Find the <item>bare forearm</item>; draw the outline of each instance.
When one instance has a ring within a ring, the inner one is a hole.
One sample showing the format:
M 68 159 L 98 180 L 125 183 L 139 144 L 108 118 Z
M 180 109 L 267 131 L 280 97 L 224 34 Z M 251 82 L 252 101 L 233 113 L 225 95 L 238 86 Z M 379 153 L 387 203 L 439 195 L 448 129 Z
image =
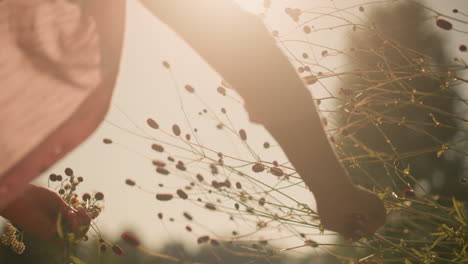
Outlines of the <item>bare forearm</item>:
M 285 56 L 275 43 L 263 24 L 258 18 L 243 11 L 231 1 L 209 0 L 190 1 L 178 0 L 169 1 L 159 0 L 143 0 L 142 2 L 158 17 L 172 28 L 183 38 L 238 91 L 243 98 L 251 120 L 264 125 L 284 150 L 289 159 L 306 183 L 316 196 L 325 190 L 349 188 L 352 184 L 338 161 L 324 132 L 310 93 L 305 86 Z

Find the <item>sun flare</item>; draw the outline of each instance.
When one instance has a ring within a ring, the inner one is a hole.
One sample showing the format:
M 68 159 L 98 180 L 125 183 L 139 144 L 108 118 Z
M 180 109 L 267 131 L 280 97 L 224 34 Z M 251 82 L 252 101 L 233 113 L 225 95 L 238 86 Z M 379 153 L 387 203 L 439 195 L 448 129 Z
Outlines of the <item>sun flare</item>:
M 242 8 L 249 12 L 256 14 L 261 13 L 264 8 L 261 0 L 235 0 L 235 2 L 239 4 Z

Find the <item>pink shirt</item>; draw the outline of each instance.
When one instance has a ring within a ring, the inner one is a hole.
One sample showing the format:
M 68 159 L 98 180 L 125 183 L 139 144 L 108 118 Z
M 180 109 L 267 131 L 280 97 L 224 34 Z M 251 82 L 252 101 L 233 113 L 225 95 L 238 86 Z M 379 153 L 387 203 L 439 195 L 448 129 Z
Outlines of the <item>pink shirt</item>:
M 72 114 L 86 97 L 96 88 L 100 81 L 100 59 L 98 38 L 93 21 L 89 18 L 83 17 L 79 6 L 68 0 L 50 1 L 38 0 L 5 0 L 0 2 L 0 74 L 1 80 L 0 107 L 0 177 L 34 148 Z

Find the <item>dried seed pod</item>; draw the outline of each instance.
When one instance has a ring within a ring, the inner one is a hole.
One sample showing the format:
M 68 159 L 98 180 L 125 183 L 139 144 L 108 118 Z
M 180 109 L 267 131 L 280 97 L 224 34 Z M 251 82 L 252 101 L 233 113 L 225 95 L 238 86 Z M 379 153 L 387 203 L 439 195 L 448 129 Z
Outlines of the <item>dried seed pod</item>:
M 163 175 L 168 175 L 169 173 L 169 172 L 166 168 L 158 166 L 156 169 L 156 172 Z
M 195 91 L 194 87 L 188 84 L 186 85 L 184 86 L 186 87 L 184 87 L 186 91 L 190 93 L 194 93 Z
M 200 244 L 208 242 L 210 239 L 210 237 L 206 235 L 204 236 L 202 236 L 197 239 L 197 243 Z
M 159 152 L 164 152 L 164 147 L 162 145 L 158 144 L 154 143 L 156 144 L 152 144 L 151 148 L 156 151 Z
M 170 69 L 170 65 L 167 61 L 163 61 L 162 64 L 166 69 Z
M 102 243 L 99 245 L 99 249 L 102 253 L 105 252 L 106 252 L 108 246 L 106 245 L 108 244 Z
M 436 25 L 440 28 L 444 30 L 451 30 L 453 27 L 452 23 L 444 19 L 440 18 L 436 20 Z
M 65 172 L 65 175 L 69 176 L 73 176 L 74 174 L 73 170 L 70 168 L 66 168 L 64 172 Z
M 264 171 L 264 165 L 258 162 L 256 163 L 252 166 L 252 171 L 256 172 L 254 173 L 259 173 Z
M 104 198 L 104 194 L 101 192 L 97 192 L 96 194 L 95 192 L 94 198 L 99 201 L 99 200 L 103 200 Z
M 136 184 L 134 180 L 130 179 L 126 179 L 125 183 L 130 186 L 135 186 Z
M 211 182 L 211 184 L 214 188 L 218 189 L 222 186 L 221 185 L 218 181 L 214 180 Z
M 217 89 L 217 92 L 222 95 L 225 96 L 226 96 L 226 89 L 223 87 L 219 86 Z
M 124 250 L 119 246 L 117 245 L 113 245 L 112 248 L 113 253 L 117 255 L 118 256 L 122 256 L 124 254 Z
M 201 174 L 197 174 L 196 177 L 199 182 L 201 182 L 205 179 L 204 178 Z
M 174 135 L 179 136 L 180 136 L 181 132 L 181 131 L 180 127 L 176 124 L 175 123 L 172 127 L 172 132 L 173 130 Z
M 219 172 L 217 167 L 216 164 L 210 164 L 211 174 L 213 175 L 217 175 Z
M 177 194 L 180 198 L 186 200 L 184 199 L 188 199 L 188 197 L 187 193 L 185 193 L 182 189 L 178 189 L 176 193 L 177 193 Z
M 55 182 L 53 181 L 57 181 L 57 175 L 55 174 L 50 174 L 49 176 L 49 180 Z
M 237 189 L 241 189 L 242 187 L 241 183 L 240 182 L 236 182 L 236 187 Z
M 183 215 L 186 219 L 190 221 L 194 219 L 193 218 L 188 212 L 184 212 Z
M 186 169 L 185 165 L 182 161 L 178 161 L 177 166 L 176 164 L 176 168 L 182 171 L 186 171 Z
M 136 236 L 131 233 L 127 232 L 126 232 L 121 235 L 121 239 L 125 242 L 131 246 L 136 247 L 138 247 L 141 243 L 140 239 L 136 237 Z
M 271 174 L 272 174 L 279 177 L 283 176 L 284 174 L 283 170 L 277 167 L 274 167 L 270 169 Z
M 239 131 L 239 135 L 242 140 L 245 141 L 247 140 L 247 136 L 245 131 L 244 129 L 240 129 Z
M 224 186 L 228 188 L 231 188 L 231 183 L 227 178 L 223 183 Z
M 157 195 L 156 193 L 156 199 L 160 201 L 169 201 L 173 199 L 173 195 L 171 194 L 158 193 Z
M 266 199 L 262 197 L 263 198 L 260 198 L 258 202 L 260 206 L 264 206 L 265 202 L 266 204 Z
M 317 242 L 313 240 L 309 239 L 305 241 L 304 244 L 311 247 L 315 248 L 319 246 Z
M 212 211 L 216 210 L 216 206 L 212 203 L 206 203 L 205 205 L 205 209 L 206 208 L 210 210 L 214 210 Z
M 152 164 L 158 167 L 165 167 L 166 165 L 167 164 L 163 161 L 159 160 L 154 160 L 153 159 Z
M 159 129 L 159 124 L 154 120 L 150 118 L 148 118 L 146 122 L 147 122 L 148 126 L 149 126 L 154 129 Z
M 82 200 L 85 201 L 87 201 L 91 199 L 91 195 L 88 193 L 84 193 L 82 196 Z
M 318 80 L 318 78 L 314 75 L 311 74 L 311 75 L 306 76 L 303 78 L 304 82 L 308 85 L 312 85 L 316 83 Z

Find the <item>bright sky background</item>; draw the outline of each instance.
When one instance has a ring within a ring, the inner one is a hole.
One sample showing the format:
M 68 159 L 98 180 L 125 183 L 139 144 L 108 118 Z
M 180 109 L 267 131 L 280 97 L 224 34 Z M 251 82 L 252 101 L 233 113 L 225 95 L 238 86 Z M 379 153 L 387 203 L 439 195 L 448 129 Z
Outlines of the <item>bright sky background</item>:
M 271 138 L 261 126 L 249 124 L 247 116 L 240 104 L 233 99 L 220 96 L 216 91 L 222 79 L 181 40 L 168 28 L 157 20 L 136 1 L 128 1 L 127 31 L 121 73 L 113 99 L 113 106 L 106 120 L 94 135 L 82 145 L 44 174 L 41 183 L 51 172 L 60 173 L 68 166 L 72 167 L 77 174 L 85 177 L 85 182 L 79 189 L 84 192 L 101 191 L 106 195 L 105 210 L 96 222 L 102 231 L 114 239 L 124 227 L 132 228 L 145 242 L 154 247 L 168 239 L 196 240 L 196 236 L 204 233 L 199 226 L 197 235 L 190 235 L 184 230 L 185 222 L 163 226 L 157 218 L 156 213 L 161 212 L 182 220 L 181 212 L 187 208 L 202 224 L 209 226 L 208 230 L 223 232 L 228 225 L 227 235 L 232 230 L 227 220 L 228 216 L 195 209 L 195 205 L 189 202 L 172 201 L 168 203 L 158 202 L 153 195 L 124 185 L 125 179 L 132 178 L 147 189 L 164 191 L 157 183 L 164 182 L 168 188 L 166 190 L 186 184 L 186 180 L 178 178 L 174 175 L 168 180 L 155 173 L 151 158 L 165 159 L 167 155 L 159 155 L 150 149 L 151 141 L 137 137 L 114 126 L 114 124 L 141 134 L 143 132 L 136 128 L 135 124 L 156 138 L 175 142 L 171 138 L 149 128 L 145 122 L 148 117 L 153 117 L 167 132 L 175 122 L 181 125 L 183 131 L 188 131 L 184 116 L 181 110 L 177 90 L 179 90 L 189 118 L 200 130 L 201 140 L 208 146 L 227 154 L 246 156 L 251 155 L 234 137 L 224 136 L 214 128 L 216 123 L 197 113 L 205 107 L 191 95 L 184 91 L 183 86 L 188 83 L 195 87 L 199 96 L 220 116 L 220 107 L 226 107 L 230 117 L 237 128 L 244 128 L 248 131 L 249 142 L 255 150 L 261 150 L 260 154 L 264 160 L 286 161 L 279 148 L 274 147 L 267 151 L 263 151 L 262 145 L 264 141 L 272 142 Z M 294 7 L 305 7 L 304 2 L 314 2 L 308 6 L 331 6 L 329 0 L 299 1 L 273 1 L 272 14 L 281 14 L 285 4 Z M 448 13 L 455 8 L 468 10 L 466 2 L 459 1 L 431 1 L 433 8 Z M 338 49 L 345 45 L 344 36 L 338 31 L 328 31 L 321 35 L 321 40 L 329 43 Z M 272 25 L 281 32 L 294 27 L 293 23 L 287 19 L 274 21 L 267 19 L 267 24 Z M 302 189 L 293 193 L 304 203 L 313 204 L 312 194 Z M 172 74 L 160 64 L 164 60 L 170 61 L 173 70 Z M 460 43 L 453 40 L 447 45 L 450 50 L 455 50 Z M 101 144 L 104 137 L 113 139 L 116 144 L 110 145 Z M 348 0 L 334 3 L 347 6 L 360 1 Z M 249 8 L 254 0 L 240 0 Z M 182 152 L 169 148 L 175 154 L 187 156 L 187 152 Z M 240 99 L 233 91 L 227 91 L 233 98 Z M 261 180 L 267 181 L 270 175 L 264 175 Z M 238 222 L 241 230 L 243 224 Z

